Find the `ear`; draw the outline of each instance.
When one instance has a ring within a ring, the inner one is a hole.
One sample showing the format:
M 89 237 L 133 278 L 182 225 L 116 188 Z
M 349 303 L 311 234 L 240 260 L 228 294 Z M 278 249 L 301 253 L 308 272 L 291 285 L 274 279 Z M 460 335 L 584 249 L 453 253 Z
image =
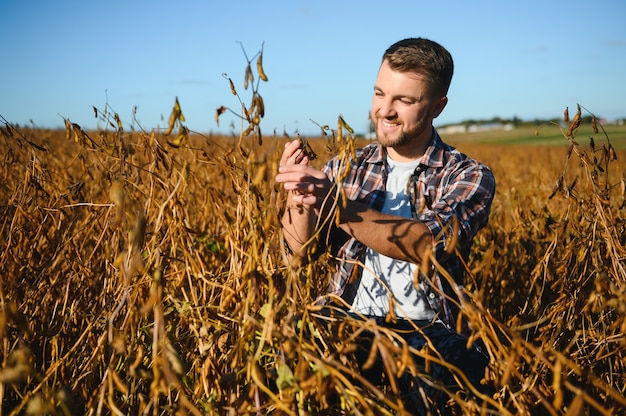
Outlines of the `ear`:
M 433 114 L 433 119 L 438 117 L 441 113 L 447 104 L 448 100 L 447 96 L 443 96 L 445 97 L 438 98 L 433 104 L 433 108 L 432 106 L 433 111 L 432 116 Z

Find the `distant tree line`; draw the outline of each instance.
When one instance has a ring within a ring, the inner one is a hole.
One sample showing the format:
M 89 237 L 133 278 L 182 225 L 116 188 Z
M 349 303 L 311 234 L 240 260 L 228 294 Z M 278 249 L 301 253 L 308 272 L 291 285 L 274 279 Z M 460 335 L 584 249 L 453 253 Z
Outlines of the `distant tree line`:
M 456 126 L 461 125 L 466 127 L 492 124 L 513 125 L 514 127 L 537 126 L 548 123 L 555 123 L 560 124 L 564 123 L 563 117 L 548 118 L 544 119 L 537 118 L 529 120 L 523 120 L 516 116 L 509 118 L 504 118 L 497 116 L 489 119 L 468 119 L 460 122 L 456 122 L 439 125 L 438 127 Z M 591 123 L 592 118 L 591 114 L 583 117 L 583 123 Z M 370 119 L 369 128 L 369 133 L 371 134 L 375 133 L 375 128 Z
M 497 116 L 490 119 L 470 119 L 459 122 L 445 124 L 440 126 L 441 127 L 456 125 L 470 126 L 471 125 L 500 124 L 511 124 L 516 127 L 529 126 L 535 126 L 550 123 L 564 123 L 563 117 L 558 117 L 547 119 L 536 118 L 531 120 L 523 120 L 516 116 L 512 118 L 502 118 Z M 582 116 L 583 123 L 591 123 L 592 115 Z

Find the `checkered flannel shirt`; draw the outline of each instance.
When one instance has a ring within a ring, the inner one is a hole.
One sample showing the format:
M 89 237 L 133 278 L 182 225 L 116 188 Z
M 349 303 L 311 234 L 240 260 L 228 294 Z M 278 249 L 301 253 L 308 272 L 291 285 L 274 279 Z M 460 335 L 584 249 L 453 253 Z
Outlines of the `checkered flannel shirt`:
M 488 167 L 444 143 L 434 128 L 433 139 L 419 165 L 411 177 L 408 189 L 411 200 L 413 218 L 426 224 L 434 237 L 434 255 L 437 261 L 451 276 L 458 290 L 463 284 L 463 268 L 459 256 L 466 261 L 472 240 L 478 231 L 487 224 L 495 191 L 495 178 Z M 356 151 L 356 160 L 350 160 L 351 166 L 341 185 L 345 191 L 346 198 L 357 201 L 377 210 L 381 210 L 385 201 L 387 170 L 385 161 L 386 151 L 377 141 Z M 336 269 L 329 286 L 329 293 L 342 297 L 351 305 L 360 279 L 366 246 L 334 226 L 330 231 L 329 245 Z M 431 276 L 420 276 L 427 289 L 427 297 L 442 321 L 452 326 L 454 321 L 453 309 L 442 295 L 442 291 L 448 295 L 457 293 L 433 266 Z M 325 165 L 324 170 L 331 181 L 335 182 L 343 166 L 336 156 Z M 449 253 L 444 249 L 451 238 L 453 218 L 458 219 L 458 249 Z

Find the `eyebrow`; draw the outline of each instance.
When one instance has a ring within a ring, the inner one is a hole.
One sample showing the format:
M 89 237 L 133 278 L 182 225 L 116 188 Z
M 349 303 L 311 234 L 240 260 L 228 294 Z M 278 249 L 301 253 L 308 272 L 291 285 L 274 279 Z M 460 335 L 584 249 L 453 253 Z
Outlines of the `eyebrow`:
M 418 97 L 411 95 L 406 95 L 400 94 L 398 95 L 393 95 L 394 99 L 408 99 L 412 101 L 417 102 L 422 101 L 423 97 L 424 96 Z M 384 94 L 387 94 L 381 88 L 375 85 L 374 88 L 374 92 L 380 92 Z

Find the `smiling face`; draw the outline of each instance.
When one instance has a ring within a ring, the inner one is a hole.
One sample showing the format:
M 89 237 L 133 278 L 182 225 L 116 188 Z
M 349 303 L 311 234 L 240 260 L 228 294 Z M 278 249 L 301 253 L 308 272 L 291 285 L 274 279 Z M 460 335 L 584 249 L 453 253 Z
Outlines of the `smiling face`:
M 374 90 L 371 115 L 379 142 L 387 148 L 388 155 L 393 159 L 399 161 L 415 160 L 423 154 L 432 139 L 432 122 L 441 112 L 447 103 L 447 97 L 434 98 L 428 80 L 424 74 L 417 72 L 400 72 L 392 69 L 387 60 L 383 60 L 379 70 Z

